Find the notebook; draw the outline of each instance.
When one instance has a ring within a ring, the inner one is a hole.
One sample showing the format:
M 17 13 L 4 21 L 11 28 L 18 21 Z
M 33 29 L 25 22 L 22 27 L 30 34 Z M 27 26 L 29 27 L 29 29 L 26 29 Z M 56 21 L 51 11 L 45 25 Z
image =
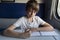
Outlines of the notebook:
M 54 31 L 42 31 L 40 32 L 42 36 L 58 36 L 58 33 Z
M 31 36 L 40 36 L 40 32 L 33 32 L 32 31 Z

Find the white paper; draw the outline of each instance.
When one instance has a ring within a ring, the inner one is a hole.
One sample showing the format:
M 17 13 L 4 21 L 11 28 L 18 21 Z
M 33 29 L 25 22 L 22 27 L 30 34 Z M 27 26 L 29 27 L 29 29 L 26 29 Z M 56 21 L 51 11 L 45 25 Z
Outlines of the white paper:
M 54 31 L 42 31 L 40 32 L 42 36 L 46 35 L 47 36 L 58 36 L 58 33 Z
M 40 32 L 33 32 L 32 31 L 31 36 L 40 36 Z

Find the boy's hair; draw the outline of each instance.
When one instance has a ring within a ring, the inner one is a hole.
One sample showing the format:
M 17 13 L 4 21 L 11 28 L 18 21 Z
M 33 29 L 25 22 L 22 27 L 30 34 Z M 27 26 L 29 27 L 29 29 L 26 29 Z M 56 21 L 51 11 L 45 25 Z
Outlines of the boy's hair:
M 39 3 L 35 0 L 29 0 L 26 4 L 26 11 L 32 8 L 33 10 L 38 11 L 39 11 Z

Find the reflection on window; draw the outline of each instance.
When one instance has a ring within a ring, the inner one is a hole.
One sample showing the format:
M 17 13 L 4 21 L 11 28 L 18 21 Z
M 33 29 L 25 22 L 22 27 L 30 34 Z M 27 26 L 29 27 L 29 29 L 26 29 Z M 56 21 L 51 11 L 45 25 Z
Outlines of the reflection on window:
M 60 18 L 60 0 L 59 0 L 58 4 L 57 13 Z

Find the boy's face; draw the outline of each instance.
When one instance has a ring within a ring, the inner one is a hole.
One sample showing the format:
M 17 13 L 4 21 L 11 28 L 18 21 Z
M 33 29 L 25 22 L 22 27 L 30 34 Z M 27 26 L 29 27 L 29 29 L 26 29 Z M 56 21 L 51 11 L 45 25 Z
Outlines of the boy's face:
M 31 17 L 35 16 L 37 12 L 31 8 L 32 9 L 28 9 L 27 12 L 27 17 Z

